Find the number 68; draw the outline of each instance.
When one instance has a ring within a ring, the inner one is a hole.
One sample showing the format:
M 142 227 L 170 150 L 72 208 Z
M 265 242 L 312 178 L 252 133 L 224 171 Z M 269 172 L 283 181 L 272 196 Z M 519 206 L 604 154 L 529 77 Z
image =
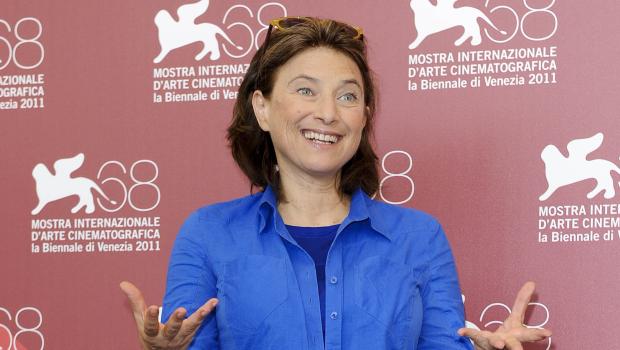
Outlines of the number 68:
M 0 329 L 4 330 L 7 334 L 9 343 L 6 348 L 4 346 L 0 346 L 0 349 L 13 350 L 18 350 L 17 346 L 19 337 L 24 334 L 30 333 L 35 335 L 40 338 L 41 342 L 40 350 L 44 350 L 44 339 L 43 335 L 39 330 L 43 320 L 41 312 L 37 309 L 33 307 L 25 307 L 16 312 L 15 318 L 15 323 L 19 331 L 13 336 L 10 328 L 3 324 L 0 324 Z M 38 317 L 38 323 L 33 327 L 27 327 L 23 326 L 20 322 L 20 317 L 22 313 L 27 311 L 34 312 Z M 12 318 L 10 313 L 7 309 L 0 307 L 0 313 L 4 313 L 8 318 L 11 322 Z M 5 338 L 0 337 L 0 341 L 3 341 Z

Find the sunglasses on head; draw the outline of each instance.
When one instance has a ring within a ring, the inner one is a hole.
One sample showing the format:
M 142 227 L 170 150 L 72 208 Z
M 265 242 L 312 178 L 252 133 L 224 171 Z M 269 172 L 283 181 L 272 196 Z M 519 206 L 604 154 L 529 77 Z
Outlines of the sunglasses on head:
M 297 17 L 293 16 L 291 17 L 284 17 L 278 18 L 271 20 L 269 25 L 264 44 L 264 47 L 267 48 L 268 46 L 271 33 L 274 28 L 280 30 L 285 30 L 299 24 L 308 23 L 317 19 L 310 17 Z M 364 36 L 362 28 L 353 26 L 346 24 L 342 24 L 343 30 L 350 35 L 352 39 L 356 39 L 363 40 L 363 36 Z

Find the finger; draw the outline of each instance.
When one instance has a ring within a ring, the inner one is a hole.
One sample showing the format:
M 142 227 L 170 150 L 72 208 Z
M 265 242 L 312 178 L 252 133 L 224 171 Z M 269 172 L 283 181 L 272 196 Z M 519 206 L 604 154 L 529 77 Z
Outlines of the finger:
M 460 336 L 470 337 L 470 338 L 474 336 L 474 335 L 480 331 L 477 331 L 477 330 L 469 328 L 461 328 L 457 331 Z
M 179 308 L 175 310 L 169 319 L 166 323 L 163 330 L 163 336 L 170 340 L 174 338 L 178 333 L 181 328 L 184 319 L 187 312 L 184 308 Z
M 498 331 L 494 331 L 496 332 L 488 332 L 488 334 L 484 334 L 485 337 L 488 342 L 493 348 L 494 349 L 503 349 L 506 345 L 506 343 L 504 339 L 505 337 L 505 333 Z
M 539 328 L 527 328 L 516 335 L 517 339 L 522 342 L 530 342 L 542 340 L 548 338 L 553 334 L 550 330 Z
M 474 329 L 468 328 L 462 328 L 458 330 L 458 335 L 465 336 L 473 340 L 477 347 L 482 349 L 489 350 L 494 349 L 492 348 L 497 348 L 501 349 L 503 347 L 496 347 L 492 344 L 490 340 L 493 336 L 492 332 L 484 331 L 479 331 Z
M 159 314 L 159 308 L 156 306 L 149 306 L 145 312 L 144 329 L 144 333 L 150 337 L 154 337 L 158 335 L 160 327 L 160 324 L 158 320 Z
M 146 305 L 142 293 L 132 282 L 124 281 L 119 284 L 121 289 L 127 297 L 130 303 L 136 322 L 143 323 L 143 316 L 146 309 Z
M 494 335 L 489 341 L 493 348 L 498 349 L 503 349 L 507 346 L 507 342 L 502 339 L 498 335 Z
M 211 298 L 184 321 L 181 332 L 183 336 L 187 336 L 191 334 L 197 330 L 200 326 L 204 320 L 215 308 L 219 301 L 217 298 Z
M 510 339 L 506 339 L 505 346 L 506 349 L 511 350 L 523 350 L 523 348 L 521 344 L 516 338 L 512 337 L 508 338 Z
M 511 316 L 518 319 L 522 325 L 526 313 L 525 312 L 527 308 L 535 289 L 535 283 L 530 281 L 525 283 L 521 288 L 518 293 L 512 308 Z

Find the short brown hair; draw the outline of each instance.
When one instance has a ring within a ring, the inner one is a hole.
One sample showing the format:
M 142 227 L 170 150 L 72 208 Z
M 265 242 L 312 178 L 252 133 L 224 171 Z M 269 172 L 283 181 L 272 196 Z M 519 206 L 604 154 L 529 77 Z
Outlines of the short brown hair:
M 252 187 L 257 186 L 263 189 L 269 184 L 281 200 L 278 171 L 276 169 L 276 155 L 269 133 L 262 130 L 257 122 L 252 105 L 252 97 L 255 90 L 260 90 L 267 99 L 272 91 L 276 71 L 289 60 L 309 48 L 326 47 L 344 54 L 353 60 L 359 69 L 363 78 L 364 102 L 367 109 L 367 121 L 363 130 L 358 150 L 348 162 L 342 167 L 339 188 L 340 194 L 352 194 L 358 187 L 371 196 L 378 190 L 379 184 L 377 165 L 378 159 L 371 143 L 373 134 L 373 124 L 376 107 L 376 94 L 372 75 L 367 62 L 365 39 L 351 37 L 350 28 L 347 24 L 328 19 L 306 18 L 308 19 L 283 30 L 274 29 L 269 36 L 267 47 L 263 44 L 253 57 L 240 87 L 233 111 L 233 118 L 228 130 L 228 138 L 233 157 L 241 169 L 249 179 Z

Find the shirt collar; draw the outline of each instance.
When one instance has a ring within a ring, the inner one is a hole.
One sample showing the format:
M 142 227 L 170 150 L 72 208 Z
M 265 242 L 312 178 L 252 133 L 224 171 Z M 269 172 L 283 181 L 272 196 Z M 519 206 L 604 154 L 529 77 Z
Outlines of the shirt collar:
M 352 222 L 368 220 L 370 225 L 373 230 L 390 240 L 392 240 L 392 236 L 391 231 L 387 227 L 384 216 L 377 212 L 376 207 L 376 202 L 372 199 L 359 187 L 352 195 L 349 215 L 345 219 L 344 223 L 347 225 Z
M 259 225 L 259 233 L 265 232 L 265 228 L 270 219 L 274 222 L 276 217 L 275 213 L 277 213 L 277 200 L 274 192 L 271 186 L 267 186 L 262 193 L 261 197 L 258 204 L 259 206 L 260 221 Z M 269 215 L 273 213 L 273 217 Z
M 349 213 L 341 226 L 340 231 L 350 224 L 354 222 L 368 221 L 373 230 L 390 240 L 392 240 L 391 230 L 388 229 L 387 224 L 384 219 L 374 208 L 376 204 L 360 187 L 352 194 Z M 259 203 L 259 211 L 261 216 L 259 233 L 264 232 L 266 226 L 269 221 L 273 222 L 274 226 L 278 226 L 282 221 L 277 213 L 277 198 L 271 186 L 267 186 L 261 196 Z

